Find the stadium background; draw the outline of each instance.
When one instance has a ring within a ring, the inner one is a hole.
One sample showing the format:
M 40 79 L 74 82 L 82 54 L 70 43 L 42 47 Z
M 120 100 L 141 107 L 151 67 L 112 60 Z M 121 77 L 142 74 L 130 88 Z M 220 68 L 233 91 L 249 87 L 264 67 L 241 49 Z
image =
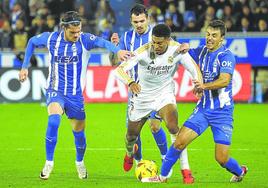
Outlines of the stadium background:
M 204 43 L 204 29 L 210 20 L 216 18 L 223 19 L 228 26 L 229 31 L 225 43 L 235 54 L 238 62 L 234 84 L 236 105 L 235 112 L 235 128 L 233 141 L 232 154 L 242 162 L 248 165 L 250 170 L 248 175 L 240 185 L 232 185 L 228 184 L 229 174 L 219 168 L 213 158 L 213 143 L 209 131 L 189 148 L 189 155 L 197 187 L 266 187 L 267 173 L 267 148 L 268 144 L 266 136 L 268 120 L 267 116 L 268 84 L 268 35 L 267 31 L 268 15 L 268 2 L 264 0 L 232 0 L 228 1 L 216 0 L 182 0 L 176 1 L 146 0 L 142 1 L 126 0 L 15 0 L 2 0 L 0 10 L 0 124 L 1 128 L 0 139 L 0 187 L 73 187 L 77 186 L 82 187 L 90 186 L 99 187 L 132 187 L 147 186 L 154 187 L 159 185 L 141 185 L 135 178 L 133 172 L 124 173 L 121 166 L 124 150 L 125 114 L 127 90 L 121 83 L 114 79 L 108 57 L 108 52 L 101 49 L 93 50 L 88 63 L 87 84 L 84 94 L 86 102 L 88 150 L 85 158 L 89 173 L 89 179 L 83 182 L 78 180 L 75 174 L 73 140 L 68 121 L 64 116 L 59 133 L 59 141 L 56 151 L 56 166 L 53 174 L 48 182 L 39 181 L 38 174 L 43 165 L 45 153 L 44 148 L 44 138 L 47 120 L 46 109 L 44 105 L 44 88 L 48 62 L 48 55 L 45 49 L 37 50 L 31 61 L 30 78 L 26 83 L 22 84 L 18 81 L 18 73 L 24 55 L 23 51 L 29 38 L 44 31 L 54 31 L 59 29 L 58 25 L 59 19 L 63 12 L 70 10 L 77 10 L 83 17 L 83 32 L 90 32 L 108 39 L 112 32 L 122 33 L 130 28 L 129 19 L 129 10 L 135 2 L 144 3 L 148 8 L 151 16 L 150 25 L 164 22 L 171 27 L 174 39 L 180 42 L 189 42 L 192 48 Z M 193 109 L 195 100 L 191 93 L 191 83 L 187 74 L 180 68 L 175 78 L 177 89 L 177 96 L 180 121 L 180 125 L 187 118 Z M 145 158 L 156 160 L 160 166 L 159 155 L 147 125 L 142 133 Z M 179 173 L 175 173 L 173 178 L 164 187 L 182 186 Z

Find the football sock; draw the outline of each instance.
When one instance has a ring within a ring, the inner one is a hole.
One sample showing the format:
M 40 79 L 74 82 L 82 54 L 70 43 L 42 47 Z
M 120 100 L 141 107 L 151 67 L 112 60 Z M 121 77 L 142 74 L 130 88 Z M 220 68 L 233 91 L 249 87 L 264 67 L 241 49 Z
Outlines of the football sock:
M 180 156 L 181 152 L 182 152 L 181 150 L 177 150 L 176 147 L 175 149 L 173 144 L 172 144 L 167 153 L 162 163 L 161 172 L 161 176 L 163 177 L 167 177 L 172 167 L 176 162 Z
M 130 142 L 129 143 L 125 137 L 125 144 L 127 152 L 127 155 L 131 157 L 132 155 L 133 157 L 133 152 L 134 144 L 135 144 L 137 140 L 135 140 Z
M 136 161 L 140 161 L 142 158 L 142 150 L 140 135 L 139 135 L 136 141 L 137 146 L 138 144 L 138 149 L 136 153 L 135 152 L 134 157 Z
M 48 117 L 48 124 L 46 134 L 46 160 L 49 161 L 53 161 L 54 156 L 54 152 L 57 141 L 58 128 L 60 124 L 61 116 L 58 114 L 53 114 Z
M 235 159 L 231 158 L 230 157 L 226 164 L 225 164 L 222 166 L 228 170 L 228 171 L 237 176 L 238 176 L 242 175 L 242 171 L 243 172 L 241 167 Z
M 75 139 L 76 155 L 76 160 L 77 162 L 81 162 L 83 160 L 86 148 L 86 139 L 85 134 L 83 129 L 82 131 L 78 132 L 73 131 L 73 134 Z
M 180 157 L 180 166 L 181 170 L 186 169 L 190 169 L 189 165 L 188 158 L 187 148 L 183 149 L 185 150 L 182 150 Z
M 161 155 L 166 155 L 167 151 L 168 147 L 167 149 L 167 144 L 166 135 L 163 129 L 164 128 L 159 128 L 161 129 L 157 132 L 152 132 L 153 135 L 158 147 L 160 151 Z
M 181 170 L 186 169 L 190 169 L 188 159 L 188 155 L 187 148 L 183 149 L 185 150 L 182 150 L 180 157 L 180 166 Z M 170 134 L 171 138 L 171 142 L 174 143 L 176 139 L 176 134 Z

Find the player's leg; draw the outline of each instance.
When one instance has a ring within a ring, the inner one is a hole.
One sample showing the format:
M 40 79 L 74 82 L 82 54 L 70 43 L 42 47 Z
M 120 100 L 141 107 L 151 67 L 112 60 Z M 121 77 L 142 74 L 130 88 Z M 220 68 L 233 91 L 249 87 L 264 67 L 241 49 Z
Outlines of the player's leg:
M 214 113 L 209 114 L 209 118 L 211 125 L 211 131 L 212 129 L 215 145 L 215 158 L 218 163 L 224 168 L 233 174 L 233 176 L 230 181 L 233 182 L 237 182 L 242 181 L 243 176 L 247 173 L 247 168 L 248 167 L 239 165 L 237 161 L 229 156 L 229 151 L 232 137 L 233 125 L 232 127 L 233 120 L 232 116 L 233 110 L 231 109 L 219 109 L 221 110 L 216 110 L 212 112 Z
M 135 148 L 136 150 L 134 154 L 134 158 L 136 162 L 137 163 L 142 160 L 142 144 L 141 139 L 139 134 L 136 141 L 136 148 Z M 128 116 L 128 112 L 131 107 L 132 109 L 132 106 L 131 102 L 130 97 L 132 94 L 133 93 L 128 93 L 129 97 L 128 98 L 128 103 L 126 117 L 126 127 L 127 129 L 129 120 Z
M 75 146 L 76 150 L 76 160 L 75 162 L 78 174 L 79 179 L 86 179 L 88 176 L 86 168 L 84 162 L 84 157 L 86 149 L 86 145 L 85 126 L 85 117 L 84 106 L 82 97 L 80 98 L 70 99 L 66 102 L 66 106 L 65 108 L 66 114 L 70 120 L 71 126 L 72 124 L 72 129 L 74 137 Z
M 155 141 L 158 147 L 161 154 L 161 159 L 165 159 L 164 158 L 166 154 L 168 149 L 167 146 L 167 141 L 165 132 L 161 126 L 161 122 L 162 120 L 161 118 L 157 116 L 156 111 L 153 111 L 150 115 L 149 120 L 150 128 Z
M 72 119 L 70 120 L 73 127 L 73 133 L 75 142 L 76 152 L 76 160 L 75 162 L 78 174 L 78 177 L 81 179 L 86 179 L 88 176 L 86 168 L 84 162 L 84 156 L 86 149 L 86 145 L 85 126 L 85 122 L 84 120 L 80 120 Z
M 184 126 L 183 126 L 178 134 L 176 138 L 176 141 L 172 144 L 168 150 L 168 151 L 164 160 L 163 160 L 161 169 L 160 176 L 155 177 L 151 178 L 146 178 L 142 179 L 142 182 L 166 182 L 168 177 L 168 173 L 169 173 L 173 166 L 180 157 L 180 156 L 182 152 L 186 147 L 189 144 L 197 137 L 198 137 L 198 134 L 194 131 L 191 129 Z
M 208 126 L 208 123 L 204 115 L 201 111 L 195 110 L 193 114 L 190 117 L 184 124 L 184 125 L 180 130 L 177 136 L 175 142 L 171 145 L 162 164 L 161 170 L 160 177 L 157 177 L 144 179 L 144 182 L 161 182 L 166 181 L 168 173 L 172 167 L 180 157 L 180 156 L 182 152 L 186 147 L 189 144 L 196 138 L 204 132 Z
M 57 92 L 53 91 L 47 91 L 46 96 L 47 101 L 48 119 L 48 123 L 46 132 L 46 136 L 45 140 L 46 144 L 46 162 L 40 174 L 40 178 L 43 179 L 48 179 L 53 169 L 54 163 L 54 153 L 57 141 L 58 133 L 58 129 L 60 124 L 61 118 L 61 114 L 63 114 L 63 104 L 64 106 L 63 100 L 59 94 Z
M 240 182 L 246 174 L 248 170 L 246 166 L 240 165 L 239 164 L 234 158 L 229 157 L 229 145 L 219 144 L 216 143 L 215 150 L 215 157 L 217 162 L 225 169 L 233 174 L 232 179 L 231 177 L 230 182 Z
M 132 168 L 133 164 L 134 155 L 137 151 L 138 147 L 136 144 L 137 139 L 140 134 L 142 127 L 146 121 L 146 119 L 144 118 L 138 121 L 134 121 L 128 120 L 128 124 L 126 137 L 125 142 L 126 150 L 126 154 L 124 158 L 124 160 L 123 167 L 125 171 L 129 171 Z
M 177 106 L 173 104 L 168 104 L 159 111 L 160 115 L 162 112 L 162 116 L 169 130 L 171 135 L 171 140 L 173 144 L 174 142 L 179 129 L 178 126 L 178 119 Z M 188 157 L 187 150 L 184 149 L 180 155 L 181 166 L 181 171 L 183 178 L 183 182 L 189 184 L 194 182 L 194 179 L 191 173 L 188 161 Z M 176 133 L 174 132 L 177 131 Z

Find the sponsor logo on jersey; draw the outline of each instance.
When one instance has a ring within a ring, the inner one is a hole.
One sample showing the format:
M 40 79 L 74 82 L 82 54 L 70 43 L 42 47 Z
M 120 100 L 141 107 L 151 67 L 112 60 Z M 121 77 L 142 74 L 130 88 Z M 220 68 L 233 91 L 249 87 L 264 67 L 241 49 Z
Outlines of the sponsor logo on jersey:
M 61 63 L 71 63 L 78 62 L 78 56 L 54 56 L 54 62 Z

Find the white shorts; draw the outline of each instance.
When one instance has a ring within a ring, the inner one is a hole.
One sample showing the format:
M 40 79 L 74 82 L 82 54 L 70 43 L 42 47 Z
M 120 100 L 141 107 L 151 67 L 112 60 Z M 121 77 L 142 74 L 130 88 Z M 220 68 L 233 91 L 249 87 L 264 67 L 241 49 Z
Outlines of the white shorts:
M 130 99 L 130 102 L 128 110 L 128 116 L 129 120 L 135 122 L 139 121 L 143 118 L 149 116 L 149 114 L 153 111 L 158 111 L 168 104 L 175 104 L 176 106 L 176 99 L 174 95 L 174 93 L 162 93 L 154 97 L 144 99 L 141 97 L 134 97 Z

